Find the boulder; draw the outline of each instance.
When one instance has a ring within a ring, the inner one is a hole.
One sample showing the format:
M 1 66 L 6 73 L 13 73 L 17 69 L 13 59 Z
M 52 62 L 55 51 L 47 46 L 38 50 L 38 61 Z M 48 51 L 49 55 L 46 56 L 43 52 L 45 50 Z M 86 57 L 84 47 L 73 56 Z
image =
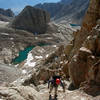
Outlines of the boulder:
M 62 70 L 66 76 L 66 78 L 69 78 L 69 74 L 68 65 L 69 62 L 67 61 L 63 66 Z
M 100 73 L 99 75 L 100 71 L 100 60 L 92 66 L 89 72 L 89 76 L 88 81 L 85 82 L 81 84 L 81 89 L 85 91 L 83 92 L 85 92 L 90 95 L 95 96 L 100 95 Z
M 68 44 L 65 49 L 64 52 L 67 57 L 69 56 L 71 51 L 73 47 L 73 44 Z
M 47 26 L 48 22 L 49 24 L 50 18 L 49 13 L 46 12 L 46 11 L 39 9 L 29 6 L 26 6 L 20 14 L 15 18 L 11 24 L 11 28 L 12 27 L 16 29 L 26 30 L 31 32 L 35 34 L 39 34 L 44 33 L 46 32 L 48 24 Z
M 89 35 L 83 44 L 84 47 L 92 51 L 93 52 L 95 52 L 95 46 L 96 36 L 93 36 Z
M 0 99 L 7 100 L 41 100 L 40 94 L 33 88 L 28 86 L 20 86 L 16 87 L 0 87 Z
M 92 52 L 86 48 L 82 47 L 82 49 L 81 47 L 77 55 L 74 56 L 70 62 L 68 66 L 69 68 L 69 74 L 75 87 L 78 88 L 81 82 L 84 82 L 86 80 L 86 76 L 88 72 L 88 68 L 87 61 L 88 57 L 92 54 Z

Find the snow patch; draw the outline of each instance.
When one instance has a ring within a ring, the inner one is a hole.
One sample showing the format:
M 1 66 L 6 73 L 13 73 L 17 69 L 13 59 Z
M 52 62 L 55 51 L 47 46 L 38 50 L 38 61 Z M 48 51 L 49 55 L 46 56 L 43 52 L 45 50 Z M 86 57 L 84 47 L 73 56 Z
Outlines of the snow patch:
M 35 56 L 36 59 L 42 59 L 44 57 L 40 56 Z
M 4 100 L 5 99 L 0 99 L 0 100 Z
M 43 53 L 45 51 L 42 47 L 42 49 L 39 49 L 38 52 Z
M 80 51 L 85 51 L 90 53 L 92 52 L 88 49 L 84 47 L 82 47 L 81 46 Z
M 38 37 L 35 37 L 35 39 L 38 39 Z
M 8 24 L 9 22 L 0 21 L 0 24 L 6 24 L 4 23 Z
M 87 100 L 85 98 L 81 98 L 81 100 Z
M 5 35 L 8 36 L 10 34 L 6 33 L 0 33 L 1 35 Z
M 64 62 L 62 61 L 59 63 L 62 64 Z
M 14 38 L 10 38 L 10 40 L 14 40 Z
M 77 61 L 77 57 L 76 59 L 77 55 L 74 55 L 73 59 L 76 63 Z
M 36 64 L 36 62 L 31 62 L 33 59 L 32 53 L 29 53 L 27 58 L 27 62 L 23 65 L 26 66 L 34 67 Z
M 49 54 L 48 55 L 47 53 L 46 58 L 48 58 Z
M 21 82 L 24 82 L 24 79 L 22 77 Z
M 90 39 L 91 36 L 88 36 L 87 39 Z
M 69 63 L 67 62 L 69 61 L 65 61 L 65 64 Z
M 91 56 L 91 58 L 95 59 L 95 56 Z
M 22 70 L 22 74 L 26 74 L 28 72 L 26 70 Z
M 53 47 L 58 47 L 55 45 L 53 45 Z
M 74 58 L 74 61 L 77 62 L 77 60 L 78 59 Z
M 52 37 L 47 37 L 47 39 L 52 39 Z
M 71 91 L 67 90 L 67 93 L 72 93 L 74 91 Z
M 17 67 L 20 65 L 18 64 L 16 65 L 14 66 Z

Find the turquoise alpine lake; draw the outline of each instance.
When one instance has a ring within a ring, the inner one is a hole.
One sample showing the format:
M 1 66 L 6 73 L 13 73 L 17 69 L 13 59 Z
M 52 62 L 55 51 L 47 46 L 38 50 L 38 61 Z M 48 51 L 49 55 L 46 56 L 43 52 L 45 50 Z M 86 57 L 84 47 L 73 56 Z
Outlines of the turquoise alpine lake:
M 80 25 L 76 24 L 69 24 L 73 27 L 77 26 L 81 26 Z
M 19 52 L 19 56 L 12 60 L 12 63 L 16 64 L 20 63 L 26 59 L 27 59 L 27 56 L 29 52 L 30 51 L 36 46 L 30 46 L 28 47 L 23 50 Z
M 29 46 L 23 50 L 19 52 L 19 56 L 12 60 L 13 65 L 14 64 L 16 64 L 20 63 L 26 59 L 27 59 L 28 54 L 33 48 L 37 46 L 42 46 L 40 47 L 44 46 L 51 45 L 47 43 L 39 43 L 35 46 Z

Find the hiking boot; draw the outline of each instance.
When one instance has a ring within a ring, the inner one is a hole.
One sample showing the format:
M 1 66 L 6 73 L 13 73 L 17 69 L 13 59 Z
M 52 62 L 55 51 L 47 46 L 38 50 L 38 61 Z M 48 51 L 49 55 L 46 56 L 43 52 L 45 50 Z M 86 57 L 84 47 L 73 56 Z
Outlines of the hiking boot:
M 57 97 L 57 95 L 54 96 Z
M 52 96 L 50 94 L 49 96 L 49 100 L 52 100 Z
M 54 100 L 57 100 L 57 95 L 55 95 Z

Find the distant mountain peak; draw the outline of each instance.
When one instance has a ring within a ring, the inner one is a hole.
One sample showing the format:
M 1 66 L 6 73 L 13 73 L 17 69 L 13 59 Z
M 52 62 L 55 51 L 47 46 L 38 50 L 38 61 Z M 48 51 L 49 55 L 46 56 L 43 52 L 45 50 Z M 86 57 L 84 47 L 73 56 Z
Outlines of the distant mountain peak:
M 76 24 L 81 24 L 83 18 L 88 7 L 89 1 L 90 0 L 76 0 L 78 1 L 74 0 L 61 0 L 61 1 L 57 3 L 53 3 L 39 4 L 34 7 L 39 8 L 40 8 L 45 10 L 49 12 L 51 16 L 51 18 L 55 20 L 59 20 L 59 21 L 64 19 L 64 20 L 68 21 L 69 19 Z
M 14 17 L 14 14 L 12 10 L 10 9 L 5 9 L 7 10 L 0 8 L 0 14 L 1 14 L 8 17 Z

